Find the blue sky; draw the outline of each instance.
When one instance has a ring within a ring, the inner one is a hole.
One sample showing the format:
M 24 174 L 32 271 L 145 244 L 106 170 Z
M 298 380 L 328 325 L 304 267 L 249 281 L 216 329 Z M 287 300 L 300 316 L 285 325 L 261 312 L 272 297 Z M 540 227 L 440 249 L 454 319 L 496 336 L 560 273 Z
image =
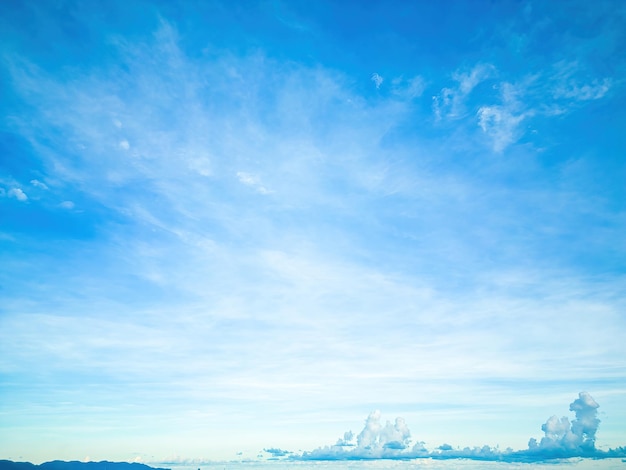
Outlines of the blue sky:
M 372 410 L 407 420 L 414 444 L 526 448 L 549 415 L 568 415 L 568 404 L 584 389 L 600 404 L 597 446 L 605 449 L 626 443 L 626 342 L 626 134 L 626 7 L 619 1 L 526 2 L 522 1 L 378 2 L 274 1 L 214 2 L 42 2 L 9 0 L 0 9 L 0 457 L 36 461 L 55 459 L 171 460 L 255 457 L 262 448 L 309 450 L 335 442 L 348 429 L 357 433 Z

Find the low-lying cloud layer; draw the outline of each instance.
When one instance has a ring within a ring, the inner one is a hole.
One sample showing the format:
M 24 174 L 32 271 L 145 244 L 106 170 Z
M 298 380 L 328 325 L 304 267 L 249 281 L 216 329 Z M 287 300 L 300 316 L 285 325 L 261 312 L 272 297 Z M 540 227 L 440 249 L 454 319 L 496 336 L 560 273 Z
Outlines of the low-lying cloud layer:
M 432 450 L 427 449 L 422 441 L 413 442 L 410 431 L 404 419 L 398 416 L 394 423 L 387 421 L 383 426 L 380 411 L 370 413 L 361 432 L 357 435 L 349 431 L 333 445 L 322 447 L 298 454 L 284 452 L 280 454 L 296 460 L 350 460 L 431 458 L 442 459 L 465 458 L 480 460 L 524 461 L 537 461 L 556 458 L 582 457 L 603 458 L 626 457 L 626 446 L 604 451 L 595 448 L 596 435 L 600 422 L 597 416 L 598 404 L 588 392 L 580 392 L 578 397 L 570 404 L 569 409 L 575 413 L 575 418 L 571 423 L 568 417 L 551 416 L 541 427 L 544 434 L 540 441 L 531 437 L 527 449 L 516 451 L 512 449 L 501 450 L 488 446 L 469 448 L 454 448 L 448 444 L 443 444 Z

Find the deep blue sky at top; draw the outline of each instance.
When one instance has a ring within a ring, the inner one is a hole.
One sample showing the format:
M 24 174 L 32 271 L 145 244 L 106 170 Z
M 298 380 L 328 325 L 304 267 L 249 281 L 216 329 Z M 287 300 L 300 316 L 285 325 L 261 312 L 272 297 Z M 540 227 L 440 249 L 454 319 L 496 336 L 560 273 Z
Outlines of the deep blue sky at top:
M 92 9 L 89 2 L 82 6 L 64 2 L 46 5 L 38 15 L 30 16 L 28 2 L 8 2 L 4 17 L 5 31 L 17 27 L 21 34 L 7 37 L 49 70 L 61 70 L 77 62 L 85 67 L 116 59 L 115 53 L 105 45 L 109 36 L 116 33 L 131 39 L 153 31 L 161 16 L 175 21 L 186 53 L 193 57 L 211 52 L 211 48 L 225 49 L 240 55 L 260 48 L 269 57 L 312 65 L 320 64 L 340 70 L 350 70 L 353 75 L 371 74 L 374 69 L 393 76 L 419 73 L 427 78 L 448 73 L 451 68 L 483 62 L 495 61 L 512 76 L 547 67 L 562 59 L 562 49 L 572 48 L 583 54 L 579 59 L 592 62 L 599 74 L 613 76 L 623 65 L 613 59 L 620 51 L 620 44 L 587 42 L 597 35 L 613 5 L 608 3 L 591 12 L 582 4 L 573 3 L 554 5 L 534 4 L 530 7 L 519 1 L 495 2 L 484 1 L 476 2 L 450 1 L 443 6 L 430 2 L 403 2 L 391 6 L 384 2 L 345 2 L 331 4 L 324 2 L 241 2 L 227 7 L 214 2 L 183 2 L 179 4 L 168 2 L 109 2 L 105 8 Z M 528 36 L 529 23 L 548 15 L 552 23 Z M 31 22 L 20 21 L 29 14 Z M 51 41 L 50 37 L 59 37 L 60 41 Z
M 107 64 L 119 64 L 121 73 L 125 71 L 124 62 L 110 38 L 118 36 L 129 42 L 150 35 L 164 18 L 175 23 L 181 47 L 189 58 L 210 57 L 217 54 L 247 55 L 258 51 L 277 61 L 314 67 L 321 66 L 346 72 L 350 89 L 373 100 L 388 98 L 388 92 L 374 89 L 369 81 L 357 79 L 376 73 L 391 77 L 419 75 L 430 83 L 458 68 L 470 68 L 477 63 L 498 63 L 499 78 L 511 80 L 547 70 L 563 59 L 563 51 L 573 51 L 577 62 L 593 70 L 593 76 L 618 76 L 623 69 L 623 62 L 615 59 L 624 50 L 621 37 L 597 38 L 602 27 L 619 25 L 620 15 L 611 20 L 611 1 L 591 10 L 582 3 L 552 5 L 518 2 L 448 2 L 443 6 L 430 2 L 401 2 L 390 7 L 386 2 L 317 2 L 243 2 L 225 6 L 215 2 L 111 2 L 104 6 L 63 2 L 34 6 L 26 2 L 8 2 L 3 21 L 7 48 L 18 50 L 47 71 L 69 81 L 77 70 L 86 70 Z M 569 158 L 570 150 L 578 148 L 580 142 L 595 141 L 595 151 L 602 154 L 602 166 L 589 168 L 604 182 L 595 188 L 617 203 L 623 199 L 623 185 L 619 184 L 623 161 L 614 140 L 622 138 L 617 131 L 623 123 L 619 102 L 592 103 L 584 114 L 572 117 L 566 122 L 543 122 L 539 116 L 537 125 L 550 126 L 534 141 L 549 144 L 554 134 L 567 135 L 567 139 L 557 139 L 561 151 L 547 153 L 544 158 L 531 162 L 549 169 L 537 178 L 554 179 L 550 168 Z M 32 171 L 33 165 L 23 164 L 29 153 L 25 144 L 8 135 L 3 140 L 5 166 L 15 175 Z M 43 223 L 57 231 L 72 225 L 78 233 L 89 233 L 89 228 L 62 217 L 55 221 L 40 213 L 26 222 L 39 230 Z M 388 146 L 414 138 L 415 122 L 405 120 L 390 130 L 383 143 Z M 462 158 L 448 159 L 444 164 L 449 167 L 465 167 L 470 173 L 483 164 L 481 156 L 467 152 Z M 450 129 L 442 126 L 419 135 L 433 139 L 444 138 Z M 419 99 L 422 110 L 430 108 L 432 96 L 427 91 Z M 15 96 L 6 87 L 3 101 L 9 111 Z M 517 174 L 499 174 L 510 184 L 516 185 Z M 602 126 L 588 125 L 598 119 L 602 120 Z M 496 94 L 487 83 L 484 92 Z

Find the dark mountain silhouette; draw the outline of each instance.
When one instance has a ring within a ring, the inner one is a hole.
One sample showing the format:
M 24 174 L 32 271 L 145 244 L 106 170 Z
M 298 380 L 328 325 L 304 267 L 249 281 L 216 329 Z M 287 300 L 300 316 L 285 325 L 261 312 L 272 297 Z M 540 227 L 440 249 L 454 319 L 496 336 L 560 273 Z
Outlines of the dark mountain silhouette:
M 107 461 L 95 462 L 63 461 L 56 460 L 36 465 L 29 462 L 15 462 L 8 460 L 0 460 L 0 470 L 170 470 L 151 467 L 147 465 L 138 463 L 118 462 L 111 462 Z
M 8 460 L 0 460 L 0 470 L 34 470 L 37 466 L 31 463 L 27 462 L 15 462 Z

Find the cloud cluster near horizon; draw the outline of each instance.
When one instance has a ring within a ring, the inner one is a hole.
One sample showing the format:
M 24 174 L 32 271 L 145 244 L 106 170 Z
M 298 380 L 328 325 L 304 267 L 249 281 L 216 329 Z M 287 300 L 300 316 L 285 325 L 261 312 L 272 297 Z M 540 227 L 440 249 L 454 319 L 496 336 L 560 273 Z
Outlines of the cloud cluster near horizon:
M 569 410 L 575 412 L 576 417 L 571 423 L 567 417 L 559 418 L 555 415 L 551 416 L 541 428 L 545 435 L 538 444 L 535 438 L 529 439 L 528 449 L 516 451 L 510 448 L 502 451 L 497 447 L 490 446 L 457 448 L 445 443 L 432 450 L 427 449 L 423 441 L 418 441 L 411 446 L 411 433 L 404 419 L 398 416 L 393 424 L 388 420 L 384 426 L 381 423 L 381 412 L 377 410 L 370 413 L 361 432 L 356 437 L 352 431 L 348 431 L 334 445 L 322 447 L 300 454 L 294 454 L 283 450 L 279 453 L 273 453 L 274 457 L 283 456 L 298 460 L 354 460 L 434 458 L 441 459 L 464 458 L 486 460 L 539 461 L 556 458 L 585 457 L 601 458 L 626 457 L 626 447 L 621 447 L 604 452 L 595 448 L 595 441 L 600 421 L 597 415 L 598 404 L 589 393 L 583 391 L 570 405 Z

